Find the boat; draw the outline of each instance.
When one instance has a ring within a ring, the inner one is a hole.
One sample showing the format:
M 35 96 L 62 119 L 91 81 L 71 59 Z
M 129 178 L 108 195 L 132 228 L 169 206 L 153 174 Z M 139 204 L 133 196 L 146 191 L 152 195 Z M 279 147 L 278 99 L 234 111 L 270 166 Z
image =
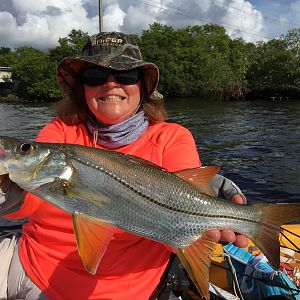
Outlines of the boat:
M 270 289 L 265 293 L 278 293 L 281 287 L 288 295 L 291 291 L 295 299 L 300 299 L 300 224 L 288 224 L 281 227 L 281 232 L 279 237 L 280 247 L 280 268 L 279 272 L 271 269 L 271 266 L 264 261 L 265 266 L 265 270 L 270 271 L 270 276 L 267 278 L 263 272 L 261 277 L 255 270 L 253 265 L 250 274 L 248 271 L 249 269 L 245 272 L 247 266 L 237 269 L 237 264 L 228 261 L 228 255 L 221 244 L 218 244 L 213 256 L 210 271 L 210 282 L 216 295 L 217 292 L 219 299 L 257 299 L 243 296 L 244 293 L 242 289 L 243 287 L 242 280 L 246 281 L 252 285 L 255 285 L 255 281 L 261 280 L 262 282 L 256 285 Z M 262 252 L 253 242 L 249 240 L 248 245 L 244 250 L 251 254 L 257 258 L 265 258 Z M 275 280 L 275 276 L 285 276 L 291 281 L 290 286 L 283 287 L 282 278 L 280 278 L 280 283 Z M 272 291 L 272 286 L 275 289 Z M 241 272 L 237 275 L 235 274 Z

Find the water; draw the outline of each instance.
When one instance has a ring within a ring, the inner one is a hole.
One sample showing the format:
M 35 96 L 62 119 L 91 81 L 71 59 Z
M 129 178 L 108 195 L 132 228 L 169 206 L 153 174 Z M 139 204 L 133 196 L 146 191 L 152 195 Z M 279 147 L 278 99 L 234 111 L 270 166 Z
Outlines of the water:
M 300 101 L 268 102 L 263 101 L 245 102 L 215 102 L 192 99 L 173 100 L 167 101 L 167 106 L 171 119 L 182 124 L 191 130 L 195 139 L 203 164 L 215 164 L 221 166 L 223 174 L 236 182 L 250 201 L 287 202 L 300 202 Z
M 27 103 L 22 102 L 18 103 L 0 103 L 0 134 L 14 137 L 28 139 L 33 141 L 39 130 L 48 122 L 55 116 L 55 104 L 43 103 Z
M 233 180 L 243 191 L 250 202 L 258 201 L 277 202 L 299 202 L 300 196 L 300 101 L 284 101 L 278 102 L 274 101 L 266 102 L 257 101 L 251 102 L 219 102 L 196 99 L 168 99 L 167 104 L 167 109 L 170 115 L 170 121 L 174 121 L 183 125 L 190 129 L 194 135 L 203 165 L 214 164 L 222 167 L 222 174 Z M 0 103 L 0 134 L 33 140 L 42 126 L 55 116 L 54 104 Z

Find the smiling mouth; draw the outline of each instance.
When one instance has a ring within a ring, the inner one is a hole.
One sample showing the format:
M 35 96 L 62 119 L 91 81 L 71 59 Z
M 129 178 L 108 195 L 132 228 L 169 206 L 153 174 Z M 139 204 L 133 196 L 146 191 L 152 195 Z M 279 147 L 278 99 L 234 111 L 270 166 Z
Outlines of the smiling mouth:
M 108 95 L 110 96 L 106 96 L 99 98 L 98 97 L 98 101 L 109 102 L 119 102 L 125 99 L 125 97 L 114 95 Z

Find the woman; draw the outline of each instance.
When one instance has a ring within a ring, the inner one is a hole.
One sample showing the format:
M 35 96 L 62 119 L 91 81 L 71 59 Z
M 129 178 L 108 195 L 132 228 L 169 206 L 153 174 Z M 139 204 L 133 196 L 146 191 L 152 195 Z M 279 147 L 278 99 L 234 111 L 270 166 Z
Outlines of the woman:
M 72 143 L 131 154 L 150 161 L 172 172 L 183 169 L 199 167 L 201 164 L 191 132 L 179 125 L 165 122 L 166 116 L 162 98 L 156 90 L 159 77 L 158 69 L 154 64 L 143 61 L 138 47 L 129 36 L 121 33 L 112 32 L 98 34 L 91 37 L 83 49 L 81 57 L 75 58 L 66 58 L 58 65 L 57 76 L 59 87 L 68 95 L 62 101 L 58 110 L 60 115 L 42 129 L 37 138 L 38 142 Z M 1 176 L 2 202 L 0 212 L 7 218 L 21 218 L 29 216 L 29 221 L 23 227 L 23 235 L 14 250 L 8 274 L 8 298 L 16 299 L 148 299 L 154 292 L 167 265 L 171 253 L 168 248 L 161 244 L 117 229 L 94 276 L 87 273 L 78 254 L 70 215 L 34 196 L 19 189 L 4 176 Z M 235 234 L 231 231 L 212 230 L 207 233 L 207 237 L 214 240 L 235 241 L 238 246 L 245 246 L 246 238 Z M 233 201 L 241 203 L 245 200 L 234 185 L 225 191 Z M 215 180 L 217 186 L 225 180 L 218 176 Z

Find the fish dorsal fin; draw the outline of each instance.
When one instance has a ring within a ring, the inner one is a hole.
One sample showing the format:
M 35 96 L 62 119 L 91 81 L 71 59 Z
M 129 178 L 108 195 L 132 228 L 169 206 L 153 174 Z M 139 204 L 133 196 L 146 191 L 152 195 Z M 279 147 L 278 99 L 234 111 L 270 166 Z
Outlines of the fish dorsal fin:
M 211 260 L 212 255 L 214 250 L 216 246 L 216 243 L 211 241 L 205 240 L 200 238 L 187 247 L 175 250 L 181 262 L 185 268 L 198 290 L 201 296 L 205 298 L 205 299 L 209 299 L 209 271 Z
M 210 184 L 212 177 L 216 175 L 219 171 L 221 167 L 215 166 L 204 166 L 206 167 L 201 167 L 197 168 L 187 169 L 175 172 L 176 175 L 181 178 L 195 185 L 201 192 L 206 194 L 208 195 L 215 196 Z
M 88 216 L 84 214 L 76 212 L 72 214 L 73 221 L 73 225 L 75 233 L 79 255 L 80 255 L 84 265 L 86 269 L 90 274 L 94 275 L 112 237 L 114 233 L 114 227 L 111 225 L 95 218 Z

